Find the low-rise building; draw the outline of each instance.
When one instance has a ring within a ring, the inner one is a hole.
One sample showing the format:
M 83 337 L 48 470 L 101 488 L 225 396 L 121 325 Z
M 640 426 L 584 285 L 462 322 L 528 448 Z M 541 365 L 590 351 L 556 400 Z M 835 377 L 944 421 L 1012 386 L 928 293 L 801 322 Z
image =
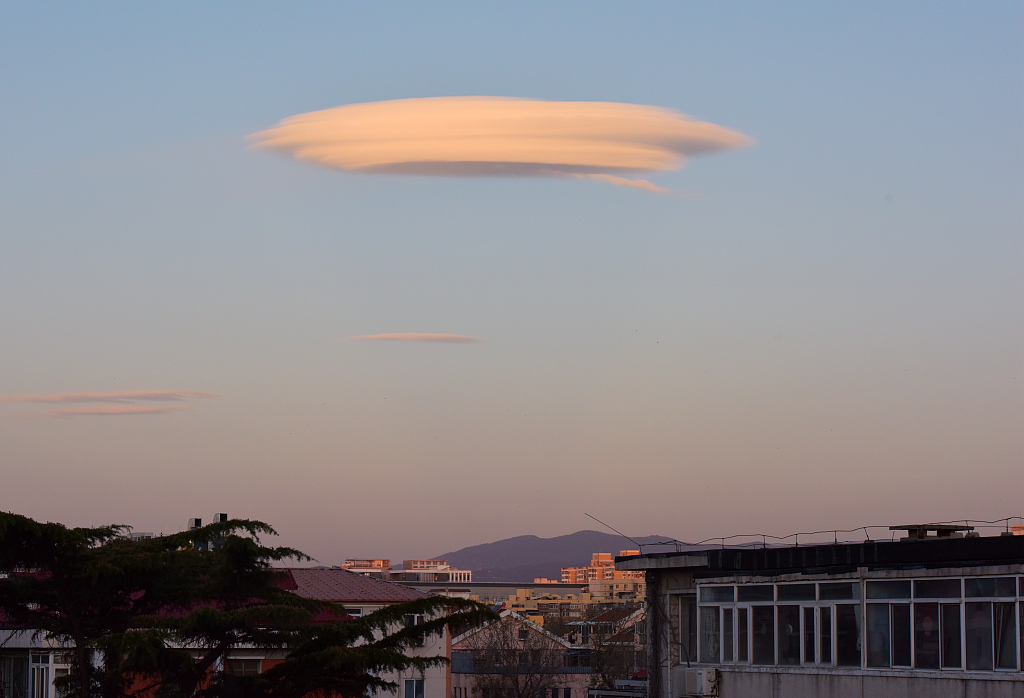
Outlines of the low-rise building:
M 375 559 L 347 558 L 342 565 L 342 569 L 392 582 L 417 583 L 457 583 L 464 584 L 472 582 L 472 572 L 468 570 L 460 570 L 452 567 L 444 560 L 403 560 L 402 569 L 392 569 L 390 559 Z
M 461 570 L 453 568 L 444 560 L 403 560 L 403 570 L 392 570 L 388 575 L 389 581 L 402 582 L 417 582 L 466 583 L 472 582 L 472 572 L 468 570 Z
M 611 606 L 622 605 L 633 605 L 643 601 L 642 597 L 638 598 L 633 596 L 627 598 L 599 597 L 584 591 L 578 595 L 570 594 L 562 595 L 550 593 L 538 593 L 528 588 L 519 588 L 504 601 L 505 608 L 527 615 L 537 615 L 546 620 L 559 619 L 567 622 L 584 620 Z
M 362 616 L 392 604 L 424 598 L 424 594 L 413 589 L 337 568 L 285 568 L 295 586 L 286 585 L 300 596 L 341 604 L 349 615 Z M 450 666 L 429 668 L 423 671 L 412 669 L 383 677 L 398 683 L 399 695 L 411 698 L 447 698 L 452 695 Z M 427 638 L 422 646 L 408 649 L 409 655 L 427 657 L 438 656 L 451 657 L 451 639 L 447 630 L 443 635 Z M 408 618 L 407 622 L 416 624 L 423 619 Z
M 348 558 L 343 561 L 341 568 L 348 571 L 359 574 L 380 579 L 385 579 L 391 568 L 391 561 L 388 559 L 376 559 Z
M 467 583 L 431 582 L 411 581 L 407 582 L 398 580 L 395 583 L 414 588 L 430 595 L 439 595 L 469 599 L 492 605 L 505 603 L 513 596 L 522 594 L 521 590 L 526 589 L 532 597 L 549 596 L 563 598 L 570 596 L 578 597 L 586 591 L 586 585 L 566 585 L 555 582 L 482 582 L 472 581 Z
M 41 633 L 13 626 L 0 620 L 0 698 L 59 698 L 52 680 L 68 673 L 70 662 L 69 649 L 49 640 Z M 425 598 L 424 594 L 413 589 L 337 568 L 284 568 L 287 577 L 281 582 L 282 587 L 300 596 L 342 604 L 349 616 L 363 616 L 390 605 Z M 411 698 L 448 698 L 452 695 L 450 666 L 442 666 L 421 670 L 412 669 L 382 676 L 397 683 L 400 696 Z M 232 673 L 261 673 L 286 660 L 286 650 L 239 646 L 233 648 L 223 660 L 223 669 Z M 450 634 L 446 631 L 441 635 L 427 638 L 421 646 L 406 649 L 409 656 L 451 658 Z M 422 618 L 408 617 L 406 623 L 422 623 Z
M 452 698 L 504 698 L 508 696 L 531 696 L 547 698 L 585 698 L 590 682 L 589 652 L 582 651 L 519 614 L 510 610 L 503 610 L 498 620 L 467 631 L 452 640 Z
M 1024 540 L 1021 536 L 963 537 L 960 527 L 917 525 L 895 528 L 909 531 L 904 540 L 752 549 L 725 548 L 619 557 L 615 564 L 622 570 L 646 572 L 648 587 L 648 666 L 651 695 L 675 698 L 690 695 L 803 697 L 808 696 L 983 696 L 995 698 L 1024 696 L 1021 647 L 1024 643 Z

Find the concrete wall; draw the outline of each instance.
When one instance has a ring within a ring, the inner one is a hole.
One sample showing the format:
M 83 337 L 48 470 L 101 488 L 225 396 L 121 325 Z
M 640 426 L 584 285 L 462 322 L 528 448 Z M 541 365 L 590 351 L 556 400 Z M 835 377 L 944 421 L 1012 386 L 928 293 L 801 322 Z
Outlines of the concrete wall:
M 1024 678 L 1020 674 L 1008 675 L 1006 679 L 984 679 L 962 673 L 939 677 L 931 676 L 891 675 L 824 672 L 812 673 L 737 670 L 730 668 L 721 672 L 719 698 L 816 698 L 820 697 L 839 698 L 1024 698 Z

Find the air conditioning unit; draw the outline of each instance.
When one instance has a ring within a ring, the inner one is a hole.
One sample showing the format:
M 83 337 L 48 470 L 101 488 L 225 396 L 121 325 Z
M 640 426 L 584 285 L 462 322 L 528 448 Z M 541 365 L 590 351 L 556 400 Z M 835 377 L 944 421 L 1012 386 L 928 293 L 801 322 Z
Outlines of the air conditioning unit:
M 673 674 L 673 695 L 677 698 L 693 696 L 718 696 L 718 670 L 713 668 L 698 668 L 676 667 Z

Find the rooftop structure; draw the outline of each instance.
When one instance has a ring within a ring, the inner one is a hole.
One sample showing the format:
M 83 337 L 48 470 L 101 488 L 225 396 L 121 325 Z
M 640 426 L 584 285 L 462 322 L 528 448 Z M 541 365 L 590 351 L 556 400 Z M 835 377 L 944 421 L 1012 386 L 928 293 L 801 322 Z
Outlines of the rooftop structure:
M 351 572 L 381 579 L 386 578 L 391 567 L 391 562 L 387 559 L 364 559 L 348 558 L 343 561 L 342 568 Z
M 907 531 L 907 536 L 903 540 L 912 540 L 932 538 L 959 538 L 974 530 L 973 526 L 966 525 L 938 524 L 912 524 L 906 525 L 890 526 L 889 529 L 895 531 Z
M 403 570 L 435 570 L 448 569 L 449 566 L 446 560 L 403 560 Z

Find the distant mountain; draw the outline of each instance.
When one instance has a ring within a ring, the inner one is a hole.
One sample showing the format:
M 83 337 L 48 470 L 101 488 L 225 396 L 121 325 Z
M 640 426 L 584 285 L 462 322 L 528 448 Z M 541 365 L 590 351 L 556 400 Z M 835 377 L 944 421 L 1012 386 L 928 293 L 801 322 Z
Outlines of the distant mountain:
M 636 545 L 625 537 L 591 530 L 586 530 L 551 538 L 542 538 L 530 535 L 511 538 L 491 543 L 476 545 L 440 555 L 433 559 L 444 559 L 455 568 L 473 570 L 473 581 L 530 582 L 538 576 L 560 581 L 562 567 L 587 565 L 595 552 L 607 552 L 615 556 L 622 550 L 636 549 Z M 658 552 L 675 550 L 674 546 L 647 546 L 652 543 L 669 540 L 662 536 L 645 536 L 632 539 L 644 545 L 644 552 Z

